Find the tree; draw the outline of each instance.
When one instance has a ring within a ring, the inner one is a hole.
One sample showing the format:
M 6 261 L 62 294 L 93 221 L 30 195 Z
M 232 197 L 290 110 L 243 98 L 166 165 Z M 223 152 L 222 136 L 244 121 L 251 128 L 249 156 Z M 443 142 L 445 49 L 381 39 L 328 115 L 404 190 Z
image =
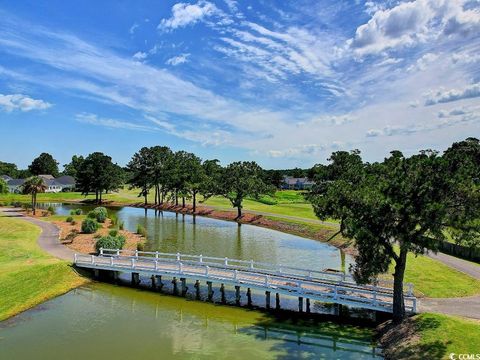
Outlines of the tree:
M 222 179 L 223 169 L 219 163 L 219 160 L 216 159 L 212 160 L 205 160 L 202 164 L 204 175 L 199 191 L 203 198 L 203 202 L 207 200 L 213 196 L 222 194 Z
M 200 192 L 206 180 L 206 176 L 205 169 L 202 165 L 202 160 L 198 157 L 193 154 L 188 153 L 188 154 L 184 159 L 183 168 L 184 166 L 184 172 L 186 176 L 186 180 L 185 187 L 189 192 L 192 198 L 193 206 L 193 213 L 197 212 L 196 211 L 197 194 Z
M 479 196 L 479 188 L 473 177 L 459 176 L 464 171 L 464 166 L 454 169 L 447 155 L 450 150 L 442 157 L 433 151 L 424 151 L 408 158 L 398 151 L 394 151 L 381 163 L 369 164 L 362 161 L 359 151 L 333 153 L 329 162 L 316 177 L 316 185 L 309 196 L 317 216 L 322 220 L 331 217 L 341 220 L 339 233 L 348 238 L 354 239 L 358 253 L 352 271 L 357 282 L 362 283 L 374 282 L 378 274 L 386 272 L 391 262 L 395 262 L 393 298 L 393 317 L 396 322 L 403 320 L 405 313 L 403 284 L 408 252 L 420 254 L 428 249 L 436 251 L 439 241 L 444 239 L 444 230 L 453 225 L 461 231 L 475 219 L 480 217 Z M 461 223 L 455 223 L 455 219 L 461 219 Z
M 8 188 L 7 184 L 4 179 L 0 178 L 0 194 L 3 194 L 8 193 Z
M 140 189 L 139 197 L 143 196 L 145 205 L 147 205 L 148 199 L 148 195 L 152 182 L 152 152 L 150 148 L 144 147 L 134 154 L 131 160 L 127 165 L 127 170 L 130 174 L 129 185 L 130 183 L 131 188 L 135 187 Z
M 277 189 L 280 189 L 283 182 L 284 177 L 283 176 L 282 171 L 278 170 L 266 170 L 265 173 L 265 179 L 266 181 Z
M 64 165 L 64 174 L 76 178 L 77 174 L 78 171 L 81 165 L 84 160 L 84 156 L 80 156 L 74 155 L 70 163 Z
M 163 146 L 155 146 L 150 148 L 151 156 L 151 164 L 148 165 L 149 169 L 148 171 L 152 186 L 154 187 L 155 203 L 162 204 L 166 193 L 168 191 L 167 187 L 170 168 L 170 166 L 172 163 L 173 154 L 169 147 Z
M 263 169 L 255 162 L 236 162 L 232 163 L 226 167 L 222 177 L 222 195 L 229 199 L 233 207 L 237 209 L 238 214 L 237 219 L 239 219 L 242 215 L 242 204 L 245 197 L 256 197 L 266 192 L 268 188 L 263 179 Z
M 9 163 L 0 161 L 0 175 L 5 175 L 9 176 L 16 179 L 18 170 L 16 165 L 12 163 Z
M 34 215 L 36 214 L 37 194 L 40 193 L 44 193 L 47 188 L 47 187 L 42 178 L 35 176 L 34 176 L 27 179 L 22 186 L 22 192 L 25 194 L 31 194 L 31 198 L 32 210 Z
M 114 190 L 121 186 L 123 179 L 123 170 L 117 165 L 113 163 L 111 157 L 108 156 L 100 152 L 94 152 L 86 157 L 77 170 L 76 187 L 81 191 L 83 195 L 87 196 L 90 192 L 94 192 L 96 196 L 96 203 L 101 203 L 103 192 Z
M 58 163 L 49 153 L 43 153 L 35 159 L 33 161 L 31 165 L 29 165 L 28 170 L 33 174 L 31 175 L 36 175 L 49 174 L 55 177 L 59 176 Z

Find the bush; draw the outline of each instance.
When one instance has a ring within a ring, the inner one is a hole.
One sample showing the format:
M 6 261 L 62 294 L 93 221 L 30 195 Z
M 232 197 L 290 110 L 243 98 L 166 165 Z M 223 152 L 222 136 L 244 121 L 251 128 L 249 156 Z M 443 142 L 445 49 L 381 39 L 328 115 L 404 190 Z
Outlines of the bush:
M 96 232 L 99 226 L 99 224 L 94 219 L 90 218 L 86 218 L 82 223 L 81 229 L 83 233 L 90 234 L 92 234 Z
M 87 214 L 88 218 L 95 219 L 96 219 L 97 222 L 102 223 L 107 219 L 108 214 L 106 208 L 102 207 L 98 207 L 91 211 Z
M 126 240 L 124 236 L 120 235 L 116 236 L 107 235 L 102 237 L 98 239 L 95 245 L 96 251 L 98 252 L 100 248 L 109 249 L 122 249 L 124 245 Z
M 53 215 L 55 214 L 55 210 L 53 206 L 49 206 L 47 209 L 48 212 Z
M 144 244 L 145 246 L 144 242 L 138 242 L 137 245 L 137 250 L 140 251 L 144 251 Z
M 80 209 L 73 209 L 71 210 L 70 211 L 70 215 L 80 215 L 82 214 L 82 210 Z
M 73 220 L 69 223 L 72 225 L 76 225 L 76 221 L 74 220 Z
M 119 230 L 124 230 L 124 222 L 122 221 L 120 221 L 118 225 Z
M 140 224 L 137 224 L 137 234 L 141 235 L 141 236 L 145 237 L 147 236 L 147 232 L 145 228 L 145 227 Z
M 118 230 L 114 229 L 113 229 L 109 231 L 109 236 L 116 237 L 118 234 Z
M 66 218 L 66 222 L 71 223 L 75 220 L 72 218 L 74 217 L 70 216 Z

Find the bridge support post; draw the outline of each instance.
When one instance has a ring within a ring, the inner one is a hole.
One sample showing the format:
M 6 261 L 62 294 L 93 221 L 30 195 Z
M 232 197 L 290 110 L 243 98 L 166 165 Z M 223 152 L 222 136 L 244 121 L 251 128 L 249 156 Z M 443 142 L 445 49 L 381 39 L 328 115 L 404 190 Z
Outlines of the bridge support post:
M 133 286 L 138 286 L 140 284 L 139 273 L 132 272 L 131 277 L 131 282 Z
M 182 296 L 185 296 L 187 292 L 188 288 L 186 285 L 186 278 L 180 278 L 181 282 L 181 292 Z
M 276 310 L 280 310 L 280 297 L 279 293 L 276 293 Z
M 342 316 L 342 306 L 343 305 L 335 303 L 337 304 L 334 304 L 334 314 L 338 316 Z
M 164 285 L 162 281 L 162 277 L 161 275 L 157 275 L 155 276 L 157 280 L 158 290 L 161 290 L 162 289 Z
M 252 305 L 251 289 L 247 288 L 247 306 L 249 307 L 253 306 Z
M 212 283 L 211 281 L 207 281 L 207 289 L 208 287 L 207 295 L 208 301 L 212 301 L 213 297 L 213 293 L 214 293 L 212 289 Z
M 153 290 L 156 290 L 157 288 L 157 284 L 155 275 L 152 275 L 151 278 L 151 285 Z
M 112 271 L 113 279 L 115 283 L 117 283 L 119 279 L 119 272 L 117 271 Z
M 306 312 L 309 313 L 311 312 L 310 304 L 310 300 L 308 297 L 306 300 Z
M 235 291 L 236 305 L 240 305 L 240 301 L 241 297 L 240 292 L 240 286 L 236 285 L 235 287 Z
M 196 289 L 195 293 L 196 293 L 195 297 L 198 301 L 200 298 L 200 285 L 199 280 L 196 280 L 195 284 L 194 285 L 195 291 Z
M 265 291 L 266 301 L 266 309 L 270 309 L 270 300 L 271 292 L 269 291 Z
M 301 314 L 303 311 L 303 297 L 299 297 L 298 300 L 298 309 Z
M 220 287 L 221 297 L 221 301 L 224 305 L 226 302 L 225 291 L 225 287 L 223 283 L 222 283 Z
M 94 277 L 98 279 L 99 277 L 100 272 L 99 269 L 94 269 Z
M 178 289 L 176 276 L 175 278 L 174 276 L 171 283 L 173 284 L 173 293 L 174 295 L 178 295 Z

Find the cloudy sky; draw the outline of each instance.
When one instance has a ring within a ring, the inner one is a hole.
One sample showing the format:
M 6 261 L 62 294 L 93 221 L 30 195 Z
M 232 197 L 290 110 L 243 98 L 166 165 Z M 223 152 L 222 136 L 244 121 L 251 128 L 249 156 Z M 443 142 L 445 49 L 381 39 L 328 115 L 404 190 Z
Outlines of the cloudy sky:
M 123 165 L 139 147 L 160 144 L 197 153 L 204 158 L 218 158 L 224 163 L 244 159 L 255 160 L 267 168 L 307 167 L 326 160 L 331 152 L 342 149 L 360 149 L 368 161 L 380 160 L 395 148 L 410 154 L 425 148 L 444 149 L 453 142 L 471 136 L 480 137 L 480 0 L 347 1 L 329 0 L 266 1 L 204 0 L 186 2 L 117 0 L 93 1 L 33 0 L 14 1 L 0 0 L 0 160 L 14 162 L 23 167 L 42 151 L 51 152 L 63 165 L 74 154 L 85 154 L 102 150 Z

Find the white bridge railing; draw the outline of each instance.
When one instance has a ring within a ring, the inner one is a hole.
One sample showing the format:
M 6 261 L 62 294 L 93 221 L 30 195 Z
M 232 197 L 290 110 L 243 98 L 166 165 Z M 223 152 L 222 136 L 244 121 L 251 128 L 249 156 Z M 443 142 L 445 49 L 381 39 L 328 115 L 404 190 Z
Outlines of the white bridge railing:
M 330 302 L 387 312 L 392 312 L 393 294 L 392 288 L 373 285 L 362 285 L 356 284 L 351 276 L 341 273 L 322 271 L 317 271 L 235 259 L 210 257 L 199 255 L 192 255 L 105 249 L 101 249 L 99 256 L 75 254 L 74 263 L 80 267 L 126 272 L 135 272 L 147 275 L 166 275 L 197 279 L 204 279 L 232 284 L 243 285 L 262 290 L 271 290 L 285 295 L 303 297 L 324 302 Z M 405 295 L 405 306 L 407 311 L 416 312 L 416 299 L 411 292 L 411 287 Z

